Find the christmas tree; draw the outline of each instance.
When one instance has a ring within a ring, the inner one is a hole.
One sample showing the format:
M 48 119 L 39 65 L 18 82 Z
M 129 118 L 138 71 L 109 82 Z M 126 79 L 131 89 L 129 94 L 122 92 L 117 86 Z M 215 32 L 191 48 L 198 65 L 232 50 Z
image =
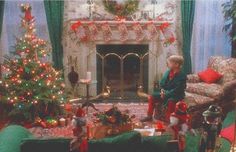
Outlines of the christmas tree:
M 61 76 L 62 76 L 61 72 L 55 70 L 50 62 L 46 61 L 46 59 L 50 52 L 48 48 L 48 43 L 41 39 L 36 36 L 35 24 L 35 20 L 31 13 L 31 6 L 28 4 L 21 4 L 21 10 L 24 14 L 21 20 L 21 25 L 23 32 L 23 36 L 16 39 L 15 51 L 11 53 L 13 53 L 12 57 L 6 57 L 2 66 L 3 74 L 4 72 L 1 84 L 0 102 L 5 105 L 9 116 L 18 117 L 14 119 L 21 119 L 32 122 L 37 116 L 43 119 L 49 116 L 54 117 L 58 116 L 61 112 L 60 104 L 66 101 L 66 97 L 64 91 L 65 84 Z

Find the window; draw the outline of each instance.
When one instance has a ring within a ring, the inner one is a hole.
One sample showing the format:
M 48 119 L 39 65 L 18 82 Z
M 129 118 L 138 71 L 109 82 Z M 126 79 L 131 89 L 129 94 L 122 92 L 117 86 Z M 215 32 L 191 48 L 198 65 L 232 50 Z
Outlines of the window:
M 21 20 L 20 16 L 21 16 L 25 15 L 21 12 L 20 8 L 20 4 L 25 3 L 30 3 L 32 7 L 32 14 L 35 18 L 36 19 L 35 23 L 36 27 L 36 32 L 38 36 L 39 37 L 47 41 L 49 41 L 49 37 L 47 24 L 46 17 L 43 0 L 33 0 L 29 1 L 21 0 L 16 1 L 9 0 L 5 1 L 5 7 L 4 11 L 3 24 L 1 40 L 0 46 L 1 50 L 1 56 L 0 60 L 2 64 L 3 60 L 3 58 L 2 58 L 5 54 L 9 54 L 10 52 L 14 51 L 14 46 L 16 42 L 16 38 L 22 37 L 21 32 L 22 32 L 21 25 Z

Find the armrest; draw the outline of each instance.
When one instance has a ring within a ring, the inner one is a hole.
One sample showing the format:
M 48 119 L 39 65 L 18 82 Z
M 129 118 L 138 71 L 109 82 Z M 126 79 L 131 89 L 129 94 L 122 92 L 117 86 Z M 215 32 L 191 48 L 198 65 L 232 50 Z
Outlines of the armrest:
M 198 75 L 196 74 L 191 74 L 187 75 L 187 83 L 196 83 L 201 82 L 201 81 Z
M 225 95 L 230 95 L 231 94 L 236 95 L 235 93 L 236 87 L 236 80 L 232 80 L 234 81 L 226 82 L 223 86 L 223 90 Z

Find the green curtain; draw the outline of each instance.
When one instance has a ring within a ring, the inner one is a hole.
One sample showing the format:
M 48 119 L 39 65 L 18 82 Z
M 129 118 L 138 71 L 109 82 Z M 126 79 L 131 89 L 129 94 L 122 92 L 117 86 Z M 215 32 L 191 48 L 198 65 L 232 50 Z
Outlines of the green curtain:
M 232 57 L 236 58 L 236 40 L 232 40 Z M 234 17 L 232 27 L 232 35 L 234 36 L 235 35 L 236 37 L 236 20 Z M 236 3 L 236 2 L 235 1 L 235 3 Z
M 192 72 L 191 55 L 191 44 L 192 32 L 194 16 L 195 6 L 195 0 L 181 0 L 181 8 L 182 26 L 183 44 L 182 48 L 183 56 L 185 61 L 183 66 L 183 70 L 188 74 Z
M 0 3 L 0 38 L 1 36 L 2 26 L 3 22 L 4 8 L 4 0 L 1 0 Z
M 47 20 L 48 27 L 49 33 L 50 38 L 52 47 L 52 58 L 54 63 L 54 67 L 57 69 L 63 69 L 63 47 L 61 41 L 62 41 L 63 23 L 64 5 L 64 1 L 62 0 L 44 0 L 44 3 Z
M 232 37 L 236 37 L 236 16 L 235 14 L 233 18 L 232 16 Z M 232 51 L 231 56 L 235 58 L 236 58 L 236 39 L 233 39 L 232 42 Z M 232 6 L 236 6 L 236 1 L 233 1 L 233 2 Z

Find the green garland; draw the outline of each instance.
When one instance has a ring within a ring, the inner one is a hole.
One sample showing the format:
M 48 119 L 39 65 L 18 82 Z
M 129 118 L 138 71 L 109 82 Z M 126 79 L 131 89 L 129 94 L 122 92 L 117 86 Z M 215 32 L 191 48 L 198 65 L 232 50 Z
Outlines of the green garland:
M 127 17 L 125 16 L 131 15 L 137 11 L 138 9 L 139 4 L 139 0 L 127 0 L 122 4 L 118 4 L 117 1 L 113 0 L 103 0 L 103 4 L 105 8 L 105 10 L 114 15 L 122 17 Z

